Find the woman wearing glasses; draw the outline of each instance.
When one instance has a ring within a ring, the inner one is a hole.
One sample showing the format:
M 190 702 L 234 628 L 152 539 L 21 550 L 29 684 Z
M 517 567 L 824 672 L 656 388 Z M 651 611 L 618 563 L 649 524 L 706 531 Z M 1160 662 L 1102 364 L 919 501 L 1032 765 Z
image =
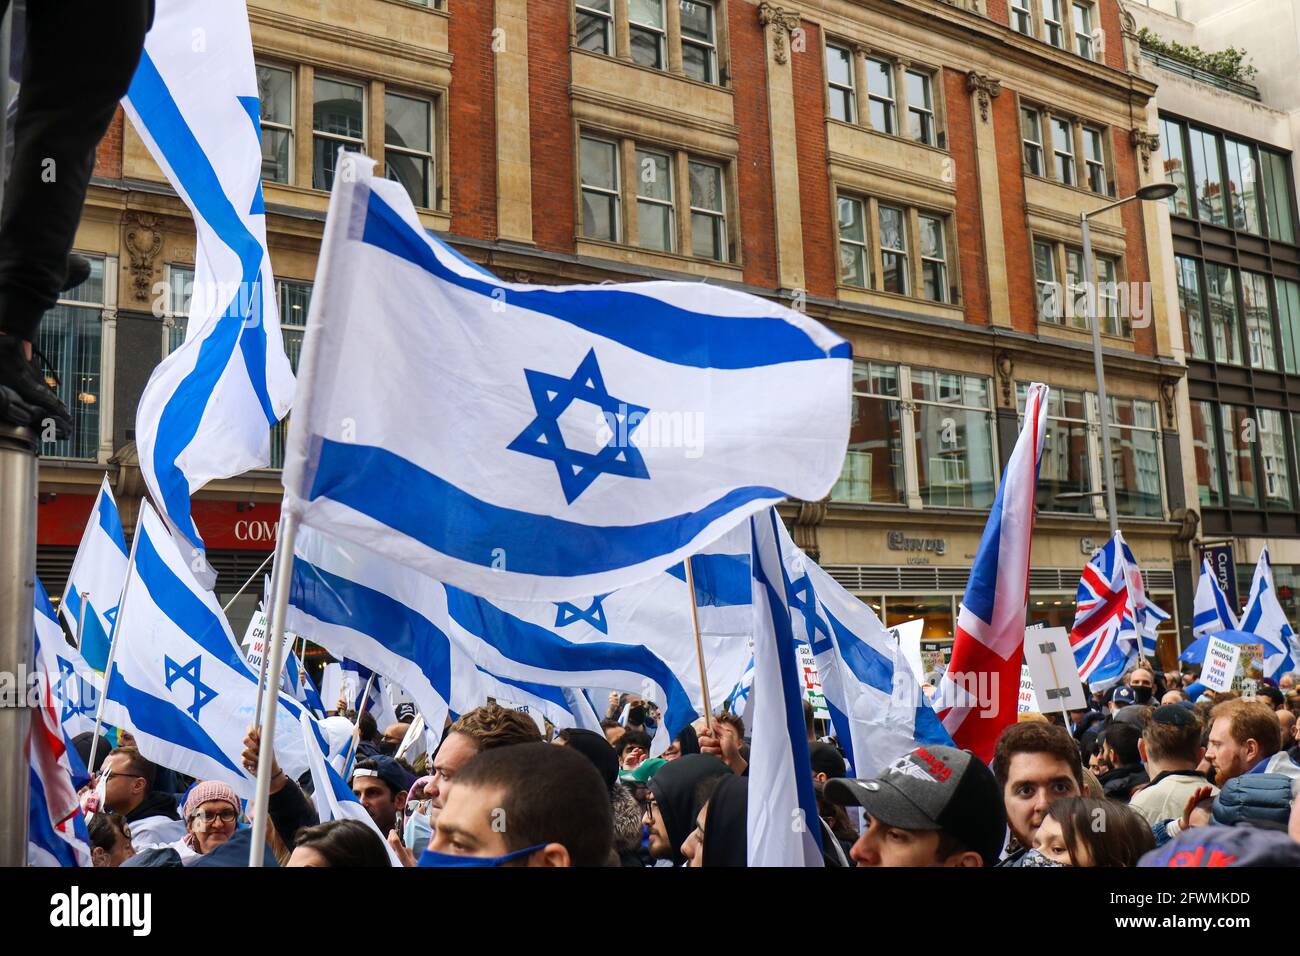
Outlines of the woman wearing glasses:
M 236 832 L 240 810 L 240 799 L 228 784 L 217 781 L 198 782 L 190 791 L 184 803 L 184 816 L 187 830 L 182 847 L 178 847 L 183 863 L 190 864 L 198 857 L 210 853 L 217 847 L 229 840 Z

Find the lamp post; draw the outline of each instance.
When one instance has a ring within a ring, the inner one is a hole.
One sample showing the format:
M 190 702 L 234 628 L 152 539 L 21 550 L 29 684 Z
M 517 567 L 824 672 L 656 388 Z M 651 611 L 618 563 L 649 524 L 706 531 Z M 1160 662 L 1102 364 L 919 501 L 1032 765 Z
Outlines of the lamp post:
M 1118 531 L 1118 519 L 1116 501 L 1114 465 L 1111 453 L 1110 418 L 1104 372 L 1097 306 L 1094 265 L 1090 232 L 1090 218 L 1138 199 L 1145 201 L 1161 201 L 1174 194 L 1178 189 L 1173 183 L 1161 182 L 1141 186 L 1135 194 L 1080 215 L 1085 296 L 1085 312 L 1091 331 L 1101 430 L 1107 512 L 1112 539 Z

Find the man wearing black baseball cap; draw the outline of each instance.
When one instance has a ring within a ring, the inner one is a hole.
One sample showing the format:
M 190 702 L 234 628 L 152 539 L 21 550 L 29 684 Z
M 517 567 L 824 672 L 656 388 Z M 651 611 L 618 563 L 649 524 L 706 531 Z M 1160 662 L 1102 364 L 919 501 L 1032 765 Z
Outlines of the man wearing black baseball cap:
M 946 746 L 935 745 L 916 749 L 894 761 L 874 780 L 831 779 L 825 784 L 825 798 L 840 804 L 863 806 L 865 828 L 849 854 L 858 867 L 953 866 L 995 866 L 1006 835 L 1006 818 L 1001 794 L 991 770 L 969 752 Z

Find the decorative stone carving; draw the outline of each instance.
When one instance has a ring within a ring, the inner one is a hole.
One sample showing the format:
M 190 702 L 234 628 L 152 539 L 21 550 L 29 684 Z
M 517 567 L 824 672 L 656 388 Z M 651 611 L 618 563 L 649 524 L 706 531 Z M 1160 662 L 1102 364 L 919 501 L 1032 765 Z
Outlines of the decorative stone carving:
M 792 531 L 792 536 L 796 544 L 800 548 L 815 562 L 820 562 L 820 549 L 817 534 L 817 526 L 823 522 L 826 516 L 829 496 L 818 501 L 797 501 L 799 509 L 794 519 Z
M 1180 508 L 1172 511 L 1170 515 L 1171 520 L 1179 523 L 1180 527 L 1173 535 L 1175 541 L 1182 543 L 1192 542 L 1196 537 L 1200 521 L 1200 515 L 1195 509 L 1187 508 Z
M 124 213 L 124 243 L 130 257 L 129 268 L 132 279 L 132 289 L 133 299 L 138 302 L 150 302 L 154 279 L 155 263 L 163 247 L 162 217 L 133 210 Z
M 1160 149 L 1161 141 L 1159 134 L 1148 132 L 1140 128 L 1133 128 L 1131 132 L 1130 140 L 1133 146 L 1138 149 L 1141 159 L 1144 173 L 1150 173 L 1152 155 Z
M 1001 89 L 1001 84 L 999 80 L 973 70 L 968 72 L 967 81 L 968 91 L 976 96 L 982 122 L 988 123 L 990 118 L 991 101 L 1000 95 Z
M 1170 377 L 1162 378 L 1160 385 L 1162 402 L 1165 418 L 1165 427 L 1172 430 L 1176 430 L 1176 398 L 1179 379 Z
M 773 54 L 776 64 L 783 65 L 788 64 L 787 37 L 793 38 L 800 29 L 800 18 L 797 12 L 790 11 L 766 1 L 759 5 L 759 22 L 765 27 L 774 25 L 773 38 Z
M 999 352 L 996 357 L 996 368 L 1001 391 L 1002 403 L 1003 407 L 1013 407 L 1014 373 L 1014 363 L 1010 354 L 1006 352 Z

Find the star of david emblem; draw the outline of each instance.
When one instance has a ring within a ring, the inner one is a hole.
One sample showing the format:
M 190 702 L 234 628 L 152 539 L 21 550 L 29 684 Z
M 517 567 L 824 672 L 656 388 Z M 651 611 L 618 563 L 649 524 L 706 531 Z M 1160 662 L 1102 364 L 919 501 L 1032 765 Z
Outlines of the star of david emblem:
M 165 686 L 169 691 L 178 680 L 189 682 L 194 688 L 193 703 L 185 709 L 197 722 L 200 710 L 217 696 L 216 691 L 201 682 L 201 667 L 202 655 L 198 655 L 184 666 L 177 665 L 170 657 L 164 657 L 165 669 Z
M 607 634 L 608 630 L 606 617 L 602 602 L 609 594 L 594 596 L 590 607 L 584 610 L 569 602 L 556 602 L 557 612 L 555 627 L 563 627 L 580 620 L 584 621 L 602 633 Z
M 507 447 L 511 450 L 552 461 L 555 465 L 566 501 L 571 504 L 602 474 L 641 479 L 649 478 L 642 454 L 630 441 L 631 435 L 649 410 L 612 397 L 607 390 L 593 348 L 586 355 L 570 379 L 531 369 L 524 369 L 530 393 L 537 413 L 535 418 Z M 576 401 L 587 402 L 599 409 L 612 433 L 606 445 L 593 453 L 567 447 L 559 422 L 560 416 Z
M 72 716 L 84 710 L 84 706 L 79 708 L 73 701 L 70 691 L 70 683 L 77 678 L 72 663 L 59 657 L 58 661 L 59 673 L 56 694 L 62 705 L 60 723 L 65 722 Z
M 108 621 L 111 630 L 115 625 L 116 618 L 120 607 L 116 606 L 103 613 L 103 617 Z
M 789 603 L 792 610 L 798 610 L 802 612 L 807 637 L 811 648 L 816 655 L 830 646 L 831 632 L 829 626 L 818 612 L 816 595 L 809 576 L 805 575 L 790 585 Z M 824 635 L 824 640 L 819 642 L 817 638 L 818 633 Z

